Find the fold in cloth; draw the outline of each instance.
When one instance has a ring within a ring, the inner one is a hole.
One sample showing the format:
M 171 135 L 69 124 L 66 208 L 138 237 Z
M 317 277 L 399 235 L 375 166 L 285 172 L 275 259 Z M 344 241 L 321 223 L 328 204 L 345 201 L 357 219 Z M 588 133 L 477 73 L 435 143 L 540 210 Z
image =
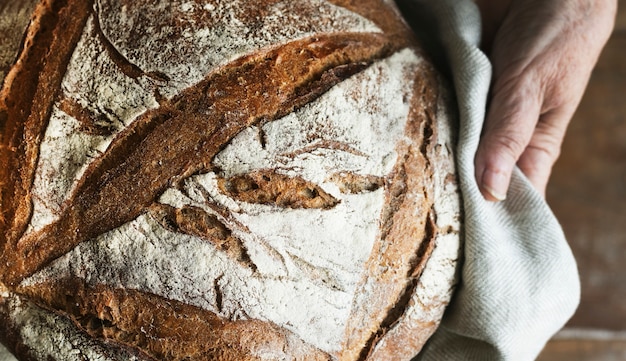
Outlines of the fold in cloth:
M 483 199 L 474 177 L 474 157 L 480 137 L 491 78 L 491 66 L 487 57 L 478 48 L 481 34 L 480 15 L 477 6 L 470 0 L 406 0 L 399 3 L 418 34 L 426 35 L 426 45 L 431 47 L 438 62 L 444 60 L 453 81 L 460 119 L 460 129 L 457 153 L 457 163 L 465 213 L 464 236 L 464 259 L 461 271 L 461 282 L 439 328 L 416 359 L 421 361 L 476 360 L 534 360 L 548 341 L 574 313 L 580 299 L 580 285 L 576 263 L 559 224 L 543 198 L 538 194 L 519 170 L 515 169 L 506 201 L 496 203 L 488 202 Z M 438 54 L 436 46 L 438 41 L 441 48 Z

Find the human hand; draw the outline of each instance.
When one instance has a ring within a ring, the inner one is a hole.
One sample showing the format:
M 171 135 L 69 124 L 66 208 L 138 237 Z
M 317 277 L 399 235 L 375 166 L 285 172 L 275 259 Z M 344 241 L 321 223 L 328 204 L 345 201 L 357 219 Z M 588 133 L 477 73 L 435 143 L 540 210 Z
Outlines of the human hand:
M 489 104 L 482 135 L 475 159 L 475 176 L 483 196 L 489 201 L 500 201 L 506 197 L 512 171 L 516 164 L 540 193 L 544 194 L 552 167 L 559 155 L 562 141 L 569 122 L 581 99 L 595 63 L 613 28 L 617 4 L 615 0 L 587 1 L 583 0 L 476 0 L 483 16 L 484 30 L 483 44 L 493 64 L 493 80 Z

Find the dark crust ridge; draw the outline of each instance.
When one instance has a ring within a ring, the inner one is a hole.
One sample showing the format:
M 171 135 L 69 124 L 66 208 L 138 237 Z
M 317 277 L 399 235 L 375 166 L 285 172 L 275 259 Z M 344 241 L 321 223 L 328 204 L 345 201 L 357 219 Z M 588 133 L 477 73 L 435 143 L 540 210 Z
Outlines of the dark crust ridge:
M 252 172 L 227 178 L 218 178 L 218 186 L 222 192 L 237 200 L 249 203 L 264 204 L 268 204 L 295 209 L 300 208 L 312 209 L 310 208 L 328 209 L 337 205 L 339 201 L 331 195 L 326 192 L 319 186 L 307 181 L 300 177 L 290 177 L 276 172 L 270 169 L 265 169 Z
M 11 252 L 6 247 L 16 243 L 25 230 L 31 215 L 30 188 L 33 182 L 40 144 L 50 116 L 52 107 L 60 89 L 60 85 L 73 51 L 81 35 L 92 5 L 90 0 L 45 0 L 38 5 L 26 35 L 24 49 L 15 65 L 6 77 L 4 86 L 0 94 L 0 117 L 4 124 L 0 142 L 0 209 L 0 251 Z
M 59 312 L 69 318 L 80 329 L 95 339 L 107 340 L 126 348 L 140 350 L 153 360 L 183 361 L 224 360 L 259 361 L 264 359 L 257 354 L 264 349 L 279 350 L 294 355 L 300 360 L 321 361 L 332 360 L 329 355 L 317 349 L 307 345 L 289 332 L 273 324 L 256 320 L 244 320 L 228 321 L 209 311 L 173 300 L 134 290 L 113 288 L 102 285 L 88 286 L 80 279 L 66 279 L 58 281 L 36 285 L 33 289 L 23 288 L 19 290 L 36 302 Z
M 137 348 L 132 348 L 122 344 L 102 339 L 95 339 L 75 326 L 67 315 L 61 311 L 52 309 L 45 305 L 40 304 L 28 299 L 23 295 L 10 294 L 8 297 L 0 299 L 0 343 L 7 345 L 9 350 L 21 361 L 41 361 L 42 359 L 28 346 L 20 333 L 20 329 L 25 326 L 44 327 L 54 327 L 57 332 L 64 334 L 67 338 L 72 340 L 72 351 L 79 353 L 86 348 L 116 360 L 128 360 L 133 357 L 136 361 L 157 361 Z M 18 326 L 8 317 L 12 310 L 17 304 L 28 312 L 28 317 L 20 321 Z M 44 360 L 53 361 L 65 361 L 67 357 L 55 358 L 50 356 Z M 60 345 L 49 345 L 54 349 Z
M 252 261 L 248 252 L 247 248 L 242 240 L 233 234 L 231 229 L 215 215 L 210 214 L 200 207 L 190 206 L 185 206 L 178 208 L 163 204 L 157 203 L 150 208 L 150 215 L 164 228 L 171 231 L 195 236 L 213 244 L 218 249 L 224 252 L 239 263 L 243 267 L 256 271 L 257 267 Z
M 438 81 L 431 66 L 423 63 L 415 75 L 413 95 L 405 133 L 412 140 L 411 144 L 400 144 L 397 150 L 399 158 L 392 172 L 385 181 L 386 208 L 382 211 L 380 238 L 375 244 L 371 255 L 366 265 L 361 294 L 368 294 L 359 298 L 357 294 L 346 335 L 343 356 L 347 359 L 367 360 L 380 340 L 384 338 L 388 330 L 402 318 L 423 270 L 434 249 L 438 230 L 435 224 L 436 214 L 433 209 L 434 193 L 433 166 L 430 161 L 434 159 L 434 141 L 437 136 L 434 125 L 436 119 L 438 92 Z

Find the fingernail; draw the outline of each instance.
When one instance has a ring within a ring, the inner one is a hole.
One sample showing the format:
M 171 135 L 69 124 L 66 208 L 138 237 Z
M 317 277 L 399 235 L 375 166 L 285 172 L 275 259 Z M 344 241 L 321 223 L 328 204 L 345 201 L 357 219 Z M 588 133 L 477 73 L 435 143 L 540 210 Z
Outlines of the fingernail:
M 500 172 L 496 172 L 489 170 L 485 170 L 482 180 L 482 185 L 483 189 L 489 193 L 492 197 L 498 201 L 502 201 L 506 199 L 506 194 L 508 186 L 508 178 L 504 173 Z

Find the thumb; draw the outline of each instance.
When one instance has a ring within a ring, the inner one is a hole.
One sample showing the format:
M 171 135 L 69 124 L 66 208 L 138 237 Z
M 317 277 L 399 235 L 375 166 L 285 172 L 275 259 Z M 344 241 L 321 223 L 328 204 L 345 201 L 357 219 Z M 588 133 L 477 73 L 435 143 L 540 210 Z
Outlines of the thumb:
M 530 142 L 541 112 L 541 102 L 540 95 L 542 91 L 536 86 L 539 82 L 533 81 L 528 73 L 525 74 L 510 78 L 506 82 L 502 82 L 494 87 L 490 105 L 485 122 L 481 139 L 475 158 L 475 174 L 479 188 L 485 199 L 492 201 L 505 200 L 513 169 Z

